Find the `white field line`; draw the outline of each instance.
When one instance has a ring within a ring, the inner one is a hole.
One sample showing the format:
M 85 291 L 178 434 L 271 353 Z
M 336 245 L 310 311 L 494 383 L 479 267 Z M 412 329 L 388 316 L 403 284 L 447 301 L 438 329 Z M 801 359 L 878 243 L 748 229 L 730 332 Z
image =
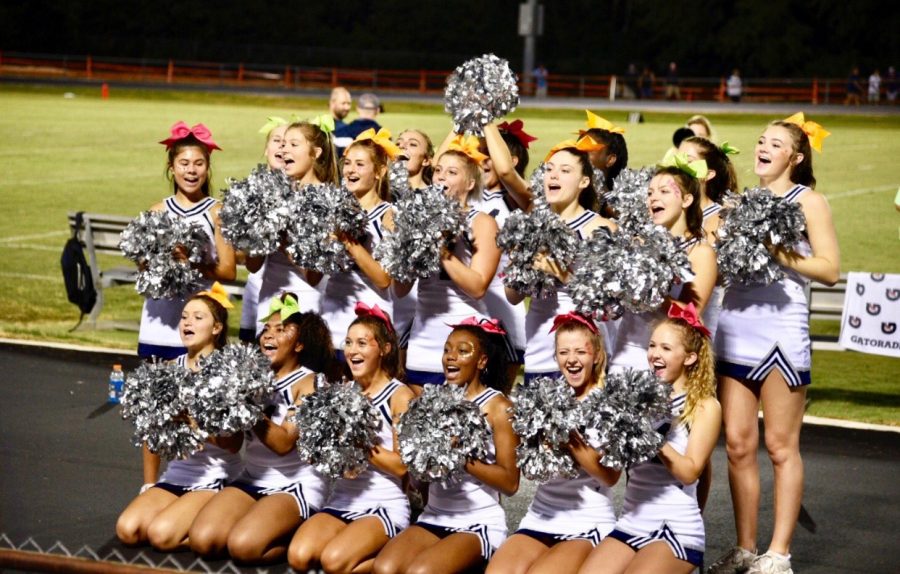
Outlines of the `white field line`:
M 15 242 L 51 237 L 56 237 L 66 235 L 68 235 L 68 231 L 55 231 L 33 234 L 16 236 L 4 237 L 0 238 L 0 243 Z
M 52 276 L 32 274 L 9 272 L 0 272 L 0 277 L 4 277 L 16 279 L 20 279 L 44 281 L 60 282 L 60 277 L 56 276 Z
M 48 342 L 16 339 L 0 338 L 0 344 L 40 347 L 96 353 L 110 353 L 124 355 L 137 356 L 137 350 L 87 346 L 62 343 Z
M 827 194 L 826 197 L 829 201 L 862 195 L 872 193 L 897 189 L 899 185 L 893 184 L 885 185 L 868 188 L 863 188 L 845 191 L 832 194 Z
M 0 243 L 0 249 L 10 249 L 33 250 L 61 253 L 63 248 L 59 246 L 55 247 L 51 246 L 31 244 L 8 244 Z

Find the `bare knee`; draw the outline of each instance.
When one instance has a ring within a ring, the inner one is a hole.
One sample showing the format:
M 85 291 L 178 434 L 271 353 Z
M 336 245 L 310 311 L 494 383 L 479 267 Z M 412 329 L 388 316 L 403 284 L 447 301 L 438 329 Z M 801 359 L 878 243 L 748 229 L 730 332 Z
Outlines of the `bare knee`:
M 400 574 L 402 563 L 390 554 L 385 555 L 384 553 L 380 553 L 376 559 L 373 566 L 373 570 L 375 574 Z
M 355 565 L 349 559 L 349 557 L 343 548 L 333 544 L 329 544 L 322 552 L 320 560 L 322 568 L 330 574 L 349 574 Z
M 227 544 L 228 551 L 232 558 L 239 562 L 243 562 L 247 563 L 259 561 L 265 549 L 265 545 L 257 538 L 250 533 L 243 530 L 234 529 L 228 537 Z
M 195 522 L 191 527 L 189 531 L 189 542 L 192 551 L 203 557 L 217 557 L 223 555 L 227 545 L 227 536 L 223 533 L 214 525 L 203 523 L 198 524 Z
M 404 574 L 431 574 L 434 570 L 434 565 L 428 563 L 424 561 L 416 560 L 405 570 Z
M 771 434 L 767 433 L 765 441 L 769 457 L 774 466 L 780 466 L 799 458 L 799 443 L 791 437 L 787 437 L 774 433 Z
M 730 464 L 746 464 L 755 462 L 758 448 L 758 435 L 750 431 L 743 432 L 733 431 L 729 432 L 726 428 L 726 453 Z
M 314 556 L 313 549 L 301 542 L 297 543 L 296 541 L 291 543 L 288 549 L 287 558 L 288 562 L 292 569 L 300 572 L 304 572 L 311 569 L 314 565 Z
M 147 538 L 151 545 L 156 549 L 163 552 L 175 551 L 182 541 L 181 539 L 176 539 L 177 535 L 173 530 L 171 523 L 163 519 L 157 518 L 150 525 L 147 530 Z
M 126 513 L 119 516 L 116 525 L 116 535 L 121 542 L 126 545 L 135 545 L 140 544 L 143 540 L 142 526 L 140 518 L 132 513 Z

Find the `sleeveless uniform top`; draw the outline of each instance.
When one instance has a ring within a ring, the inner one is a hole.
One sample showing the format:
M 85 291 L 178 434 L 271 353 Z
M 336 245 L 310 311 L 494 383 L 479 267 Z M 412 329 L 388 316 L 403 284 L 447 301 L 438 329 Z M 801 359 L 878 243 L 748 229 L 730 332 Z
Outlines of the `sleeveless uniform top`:
M 259 300 L 259 294 L 265 272 L 265 262 L 262 267 L 256 272 L 249 273 L 245 284 L 242 300 L 239 340 L 247 342 L 253 342 L 256 338 L 258 324 L 257 320 Z
M 186 298 L 170 299 L 157 299 L 147 298 L 143 306 L 139 334 L 139 356 L 146 357 L 156 355 L 173 359 L 185 351 L 178 330 L 181 313 L 186 302 Z M 210 255 L 214 260 L 217 256 L 215 242 L 215 228 L 210 210 L 219 202 L 211 197 L 206 197 L 189 208 L 183 208 L 176 200 L 175 196 L 169 196 L 163 202 L 165 211 L 193 222 L 199 222 L 209 239 Z M 212 283 L 204 278 L 201 288 L 208 289 Z
M 393 303 L 389 288 L 381 289 L 374 286 L 369 279 L 354 263 L 350 270 L 330 276 L 324 290 L 321 302 L 322 316 L 328 325 L 331 332 L 334 349 L 341 349 L 349 326 L 356 317 L 354 310 L 356 302 L 361 301 L 369 306 L 376 305 L 392 317 Z M 382 239 L 384 234 L 382 219 L 386 212 L 393 206 L 386 201 L 374 207 L 368 212 L 367 235 L 363 243 L 369 254 Z
M 341 478 L 335 481 L 333 491 L 327 503 L 328 508 L 346 512 L 364 512 L 379 508 L 385 510 L 396 529 L 404 529 L 409 524 L 409 506 L 400 478 L 387 473 L 374 465 L 370 466 L 355 478 Z M 390 405 L 391 399 L 395 392 L 405 386 L 395 378 L 371 399 L 379 414 L 380 426 L 377 433 L 377 442 L 384 448 L 393 450 L 393 417 Z
M 239 453 L 229 451 L 209 442 L 204 442 L 201 450 L 182 460 L 177 459 L 170 461 L 160 481 L 180 486 L 189 489 L 213 484 L 221 481 L 230 483 L 241 471 L 241 458 Z M 175 362 L 178 366 L 188 369 L 187 354 L 176 357 Z
M 725 290 L 714 348 L 718 359 L 717 369 L 721 374 L 751 381 L 762 381 L 774 369 L 778 369 L 792 388 L 810 384 L 811 346 L 809 335 L 809 314 L 806 290 L 809 280 L 792 269 L 785 268 L 783 278 L 769 285 L 748 285 L 733 283 Z M 783 196 L 785 201 L 796 202 L 810 187 L 796 185 Z M 794 250 L 802 256 L 810 256 L 813 252 L 807 240 Z
M 256 330 L 258 336 L 262 329 L 262 321 L 268 314 L 270 300 L 286 292 L 290 292 L 296 295 L 300 309 L 304 312 L 310 311 L 320 313 L 321 292 L 327 284 L 327 276 L 316 286 L 311 286 L 303 277 L 299 268 L 295 266 L 284 252 L 279 250 L 267 255 L 264 266 L 262 281 L 259 291 Z
M 704 324 L 709 330 L 711 334 L 711 340 L 714 342 L 718 323 L 718 318 L 721 310 L 725 289 L 719 285 L 715 285 L 706 306 L 701 314 L 701 318 Z M 722 205 L 714 202 L 702 211 L 704 224 L 707 219 L 719 213 L 722 209 Z
M 527 344 L 525 354 L 525 374 L 530 378 L 540 375 L 556 376 L 559 372 L 554 349 L 554 335 L 550 332 L 554 317 L 574 310 L 574 305 L 566 287 L 557 282 L 557 290 L 544 298 L 532 298 L 525 320 L 525 332 Z M 585 226 L 600 215 L 592 211 L 587 210 L 566 224 L 576 233 L 579 239 L 583 240 L 587 238 L 583 231 Z M 608 332 L 605 323 L 597 323 L 599 328 L 609 349 Z

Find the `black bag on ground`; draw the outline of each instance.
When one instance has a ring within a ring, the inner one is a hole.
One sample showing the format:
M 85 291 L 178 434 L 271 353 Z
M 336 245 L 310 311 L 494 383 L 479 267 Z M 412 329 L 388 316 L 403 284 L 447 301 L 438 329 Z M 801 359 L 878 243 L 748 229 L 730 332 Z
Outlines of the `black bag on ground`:
M 92 273 L 84 254 L 84 249 L 79 238 L 79 234 L 83 225 L 83 212 L 77 212 L 73 235 L 65 244 L 60 261 L 68 299 L 80 309 L 81 315 L 73 330 L 79 326 L 85 313 L 90 313 L 97 300 L 97 293 L 93 281 Z

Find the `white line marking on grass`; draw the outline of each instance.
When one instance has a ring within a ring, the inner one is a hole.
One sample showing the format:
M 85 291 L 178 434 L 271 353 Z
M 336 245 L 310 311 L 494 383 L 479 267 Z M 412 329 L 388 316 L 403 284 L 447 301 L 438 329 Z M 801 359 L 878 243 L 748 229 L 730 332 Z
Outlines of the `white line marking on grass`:
M 62 248 L 56 247 L 40 245 L 28 244 L 0 244 L 0 249 L 12 249 L 35 250 L 42 251 L 55 252 L 60 253 Z
M 827 194 L 826 197 L 829 201 L 839 199 L 872 193 L 891 190 L 899 188 L 897 184 L 888 184 L 890 185 L 885 185 L 868 188 L 863 188 L 830 194 Z
M 6 277 L 18 279 L 38 280 L 43 281 L 52 281 L 56 282 L 59 281 L 59 277 L 42 275 L 30 274 L 11 272 L 0 272 L 0 277 Z
M 114 354 L 134 356 L 137 356 L 137 350 L 87 346 L 70 344 L 49 342 L 14 339 L 0 338 L 0 344 L 40 347 L 96 353 Z
M 51 237 L 55 237 L 64 235 L 68 235 L 68 231 L 56 231 L 34 234 L 15 236 L 0 238 L 0 242 L 6 243 L 7 242 L 15 242 L 19 241 Z

